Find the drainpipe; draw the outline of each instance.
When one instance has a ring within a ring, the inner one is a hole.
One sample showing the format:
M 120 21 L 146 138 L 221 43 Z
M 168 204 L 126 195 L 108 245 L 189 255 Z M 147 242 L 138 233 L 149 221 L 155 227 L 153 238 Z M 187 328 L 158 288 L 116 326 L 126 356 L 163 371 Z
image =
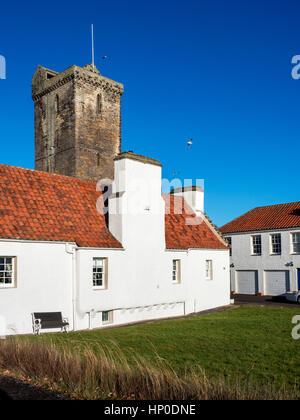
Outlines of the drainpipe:
M 77 279 L 77 271 L 76 256 L 77 246 L 73 244 L 66 244 L 66 251 L 68 254 L 72 254 L 72 309 L 73 327 L 73 331 L 76 331 L 76 299 Z

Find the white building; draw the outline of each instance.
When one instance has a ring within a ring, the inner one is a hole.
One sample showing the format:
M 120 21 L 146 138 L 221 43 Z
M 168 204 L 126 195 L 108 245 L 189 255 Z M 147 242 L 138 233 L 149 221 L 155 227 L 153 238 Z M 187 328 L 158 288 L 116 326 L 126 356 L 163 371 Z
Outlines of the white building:
M 0 317 L 5 320 L 7 334 L 32 333 L 31 313 L 36 312 L 60 312 L 69 319 L 71 330 L 98 328 L 110 324 L 119 325 L 143 320 L 178 316 L 230 304 L 229 253 L 227 244 L 218 231 L 211 224 L 203 211 L 203 192 L 199 187 L 175 190 L 171 195 L 161 195 L 161 166 L 158 161 L 127 152 L 117 156 L 114 162 L 115 174 L 113 183 L 109 190 L 108 218 L 104 213 L 105 196 L 95 182 L 0 164 Z M 184 197 L 193 211 L 185 204 Z
M 271 296 L 282 295 L 289 291 L 295 291 L 300 290 L 300 202 L 255 208 L 227 224 L 220 229 L 231 245 L 231 291 L 235 293 L 248 294 L 271 295 Z

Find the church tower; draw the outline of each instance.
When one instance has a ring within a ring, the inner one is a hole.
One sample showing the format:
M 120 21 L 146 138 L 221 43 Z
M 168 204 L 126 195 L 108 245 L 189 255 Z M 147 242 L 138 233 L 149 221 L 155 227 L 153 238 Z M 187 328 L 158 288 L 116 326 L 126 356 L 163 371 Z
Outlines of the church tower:
M 121 152 L 121 97 L 123 93 L 123 85 L 102 76 L 92 63 L 83 67 L 72 66 L 60 73 L 38 66 L 32 81 L 32 95 L 35 105 L 35 170 L 61 174 L 96 181 L 105 178 L 113 179 L 113 158 Z

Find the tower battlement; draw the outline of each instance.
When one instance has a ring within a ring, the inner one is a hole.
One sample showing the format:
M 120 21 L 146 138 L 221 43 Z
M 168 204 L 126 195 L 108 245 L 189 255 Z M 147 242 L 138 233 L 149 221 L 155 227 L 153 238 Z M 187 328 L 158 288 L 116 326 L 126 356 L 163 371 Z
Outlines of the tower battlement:
M 124 90 L 123 85 L 119 83 L 102 76 L 97 68 L 91 64 L 81 67 L 73 65 L 60 73 L 38 66 L 32 80 L 32 97 L 35 103 L 35 169 L 43 171 L 67 175 L 96 181 L 103 178 L 113 178 L 113 160 L 121 151 L 121 97 Z

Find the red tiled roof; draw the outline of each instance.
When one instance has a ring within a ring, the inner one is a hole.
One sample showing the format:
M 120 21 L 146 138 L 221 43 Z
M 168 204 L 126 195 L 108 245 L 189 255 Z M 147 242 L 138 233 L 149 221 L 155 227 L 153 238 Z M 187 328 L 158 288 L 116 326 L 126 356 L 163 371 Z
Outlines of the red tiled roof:
M 211 226 L 210 226 L 201 218 L 195 216 L 190 208 L 186 205 L 181 197 L 170 195 L 163 195 L 166 206 L 165 226 L 166 230 L 166 249 L 183 249 L 196 248 L 225 249 L 228 247 L 219 238 Z
M 104 217 L 99 214 L 96 209 L 96 202 L 102 192 L 96 191 L 95 183 L 65 176 L 57 175 L 4 165 L 0 165 L 0 237 L 4 238 L 75 242 L 80 246 L 87 247 L 101 247 L 120 248 L 121 244 L 113 237 L 106 227 Z
M 96 203 L 102 193 L 96 190 L 96 183 L 75 178 L 4 165 L 0 165 L 0 238 L 31 240 L 74 242 L 80 247 L 117 248 L 123 247 L 106 228 L 104 216 L 98 213 L 96 209 Z M 195 214 L 188 214 L 186 210 L 181 214 L 177 214 L 183 205 L 183 198 L 171 196 L 164 196 L 166 203 L 166 247 L 171 249 L 206 248 L 226 248 L 226 246 L 206 223 L 187 225 L 186 219 L 196 221 Z
M 255 208 L 241 216 L 237 218 L 220 228 L 221 233 L 228 233 L 252 231 L 282 229 L 289 228 L 300 227 L 300 202 L 295 202 L 293 203 L 281 204 Z

